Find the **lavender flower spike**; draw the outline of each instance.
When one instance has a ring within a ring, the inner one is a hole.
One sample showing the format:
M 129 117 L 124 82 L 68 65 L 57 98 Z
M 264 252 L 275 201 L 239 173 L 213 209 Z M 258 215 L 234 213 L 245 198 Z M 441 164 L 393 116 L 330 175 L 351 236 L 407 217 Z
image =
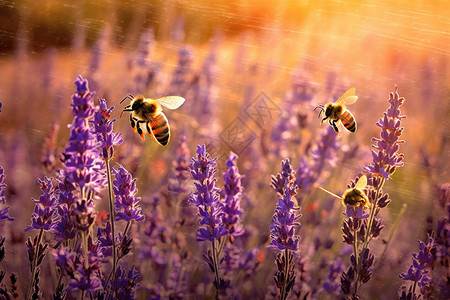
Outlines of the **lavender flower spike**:
M 0 205 L 2 205 L 6 204 L 6 199 L 5 195 L 6 189 L 6 185 L 4 182 L 5 174 L 4 176 L 4 171 L 3 167 L 0 166 Z M 11 217 L 8 214 L 9 207 L 7 207 L 5 208 L 0 210 L 0 220 L 14 221 L 13 220 L 15 219 Z
M 108 160 L 112 158 L 113 154 L 113 146 L 119 145 L 124 142 L 119 132 L 113 133 L 113 125 L 116 119 L 110 120 L 111 113 L 115 107 L 108 108 L 105 99 L 100 99 L 100 105 L 99 110 L 95 112 L 93 122 L 95 131 L 97 135 L 97 139 L 101 145 L 99 145 L 103 150 L 103 158 Z
M 33 199 L 36 204 L 34 211 L 31 218 L 32 220 L 32 224 L 26 227 L 25 231 L 35 229 L 52 230 L 56 225 L 56 210 L 57 200 L 52 182 L 52 178 L 44 177 L 44 180 L 38 180 L 41 187 L 43 193 L 38 200 Z
M 116 170 L 115 168 L 113 171 L 115 175 L 114 186 L 114 191 L 116 198 L 115 206 L 116 206 L 117 215 L 116 219 L 117 221 L 121 220 L 130 221 L 130 220 L 141 221 L 145 218 L 142 213 L 142 209 L 139 204 L 141 198 L 135 196 L 137 192 L 136 183 L 136 179 L 133 179 L 130 173 L 125 169 L 125 168 L 121 167 Z
M 223 209 L 224 213 L 223 222 L 226 228 L 228 229 L 230 237 L 230 241 L 233 241 L 235 237 L 242 235 L 245 232 L 242 226 L 239 222 L 240 216 L 244 213 L 240 207 L 240 202 L 242 195 L 243 188 L 241 184 L 241 180 L 242 176 L 239 174 L 239 170 L 235 164 L 235 160 L 239 157 L 235 153 L 231 152 L 226 164 L 228 168 L 226 172 L 223 173 L 223 177 L 225 182 L 224 187 L 224 191 L 225 199 Z
M 270 228 L 271 243 L 268 249 L 271 250 L 280 250 L 288 249 L 294 251 L 294 252 L 298 250 L 298 237 L 294 235 L 295 227 L 301 225 L 297 221 L 301 216 L 299 213 L 297 216 L 295 212 L 300 210 L 300 207 L 295 207 L 295 203 L 293 200 L 293 196 L 295 196 L 298 187 L 295 181 L 295 172 L 292 168 L 288 159 L 282 163 L 282 172 L 276 177 L 272 177 L 272 186 L 277 190 L 280 197 L 277 204 L 273 218 L 273 222 Z
M 377 174 L 387 179 L 393 174 L 396 168 L 403 166 L 403 160 L 404 156 L 402 153 L 398 153 L 399 148 L 399 144 L 405 142 L 399 139 L 402 134 L 404 128 L 401 125 L 401 120 L 407 116 L 400 116 L 400 107 L 403 103 L 405 99 L 403 97 L 399 97 L 396 86 L 395 91 L 390 93 L 389 98 L 390 107 L 388 109 L 383 118 L 380 118 L 376 125 L 381 128 L 381 138 L 373 138 L 372 140 L 377 143 L 373 145 L 374 151 L 372 149 L 373 163 L 365 167 L 365 170 L 374 174 Z
M 74 117 L 74 122 L 70 125 L 71 131 L 68 145 L 63 154 L 64 158 L 65 169 L 63 174 L 68 182 L 74 186 L 74 189 L 80 188 L 84 192 L 93 191 L 97 191 L 105 186 L 104 162 L 101 160 L 99 151 L 97 150 L 98 142 L 93 129 L 88 125 L 93 116 L 95 111 L 93 104 L 93 99 L 94 93 L 89 91 L 87 80 L 79 76 L 76 81 L 77 91 L 72 97 L 73 103 L 71 106 Z
M 412 264 L 408 270 L 408 272 L 400 274 L 399 277 L 404 280 L 408 280 L 414 282 L 413 289 L 409 291 L 410 297 L 413 296 L 417 297 L 418 300 L 420 296 L 415 293 L 416 284 L 420 287 L 420 292 L 427 300 L 431 295 L 431 289 L 432 279 L 431 275 L 434 259 L 435 245 L 435 241 L 430 235 L 426 244 L 419 240 L 419 253 L 412 253 Z M 406 289 L 403 286 L 400 290 L 401 291 Z
M 193 192 L 190 197 L 190 203 L 194 204 L 198 209 L 199 222 L 200 226 L 207 225 L 203 227 L 200 227 L 197 232 L 197 241 L 203 241 L 207 240 L 212 241 L 215 239 L 228 234 L 228 230 L 225 227 L 222 220 L 223 214 L 223 204 L 221 203 L 219 194 L 220 189 L 215 187 L 216 180 L 215 175 L 217 171 L 216 166 L 216 158 L 212 159 L 206 151 L 206 145 L 198 145 L 196 153 L 197 153 L 197 159 L 193 158 L 190 165 L 191 174 L 194 180 L 196 191 Z

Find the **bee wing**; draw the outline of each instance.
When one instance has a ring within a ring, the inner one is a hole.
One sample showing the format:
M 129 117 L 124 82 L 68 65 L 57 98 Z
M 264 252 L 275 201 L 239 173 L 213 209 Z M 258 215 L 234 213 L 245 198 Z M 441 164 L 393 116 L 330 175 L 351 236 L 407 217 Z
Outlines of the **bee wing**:
M 353 88 L 350 88 L 343 94 L 337 99 L 335 103 L 340 103 L 349 105 L 355 103 L 359 97 L 355 96 L 356 87 L 351 87 Z
M 360 189 L 361 190 L 365 188 L 367 184 L 367 179 L 366 175 L 362 175 L 357 182 L 355 186 L 356 189 Z
M 319 186 L 319 188 L 323 190 L 325 192 L 333 196 L 334 197 L 342 200 L 342 197 L 335 194 Z
M 165 107 L 171 109 L 176 109 L 182 105 L 185 101 L 186 100 L 182 97 L 178 96 L 164 96 L 153 100 L 157 101 Z

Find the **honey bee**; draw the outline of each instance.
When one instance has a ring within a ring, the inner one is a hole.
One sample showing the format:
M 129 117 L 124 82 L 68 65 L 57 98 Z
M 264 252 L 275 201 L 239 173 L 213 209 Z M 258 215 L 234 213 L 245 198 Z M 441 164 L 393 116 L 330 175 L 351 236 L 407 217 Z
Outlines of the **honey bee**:
M 120 103 L 127 99 L 131 100 L 130 104 L 125 107 L 122 112 L 121 117 L 124 111 L 130 111 L 130 121 L 132 129 L 139 134 L 143 141 L 145 139 L 144 135 L 144 131 L 141 127 L 141 125 L 145 125 L 145 129 L 152 139 L 155 139 L 160 145 L 164 146 L 168 144 L 170 137 L 170 129 L 168 121 L 162 110 L 162 106 L 171 109 L 176 109 L 184 103 L 185 99 L 179 96 L 168 96 L 157 98 L 145 98 L 142 96 L 135 97 L 130 94 L 123 99 Z
M 318 187 L 327 193 L 337 198 L 342 200 L 342 204 L 345 206 L 347 205 L 351 205 L 357 208 L 361 206 L 370 207 L 370 203 L 367 196 L 363 190 L 367 184 L 367 177 L 363 174 L 356 183 L 354 187 L 346 190 L 341 197 L 321 187 Z
M 355 94 L 356 89 L 353 87 L 349 89 L 334 102 L 335 103 L 330 102 L 325 105 L 319 105 L 313 110 L 315 111 L 318 107 L 320 110 L 318 117 L 320 117 L 323 112 L 325 116 L 322 120 L 322 122 L 328 119 L 330 124 L 338 135 L 340 134 L 339 130 L 337 126 L 338 122 L 341 121 L 344 127 L 351 132 L 355 132 L 357 128 L 356 120 L 350 111 L 346 109 L 345 105 L 350 105 L 356 102 L 358 98 Z

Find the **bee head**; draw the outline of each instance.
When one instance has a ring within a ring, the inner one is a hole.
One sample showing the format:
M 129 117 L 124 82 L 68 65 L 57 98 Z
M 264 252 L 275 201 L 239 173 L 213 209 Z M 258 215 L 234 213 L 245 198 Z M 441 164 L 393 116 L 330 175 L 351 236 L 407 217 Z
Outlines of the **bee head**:
M 138 110 L 143 106 L 144 102 L 144 98 L 142 97 L 136 97 L 132 104 L 132 110 L 134 111 Z
M 325 110 L 325 116 L 328 117 L 330 116 L 333 110 L 333 103 L 328 103 L 327 105 L 326 103 Z

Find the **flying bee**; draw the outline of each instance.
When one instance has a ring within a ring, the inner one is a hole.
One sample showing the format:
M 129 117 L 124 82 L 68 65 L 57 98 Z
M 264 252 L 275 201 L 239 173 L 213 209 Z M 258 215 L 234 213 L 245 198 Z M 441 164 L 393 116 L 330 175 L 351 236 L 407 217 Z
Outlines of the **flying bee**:
M 144 128 L 151 137 L 151 138 L 156 140 L 160 145 L 165 146 L 169 142 L 170 136 L 170 129 L 168 121 L 162 110 L 162 106 L 171 109 L 176 109 L 184 103 L 185 99 L 179 96 L 168 96 L 157 98 L 145 98 L 142 96 L 135 97 L 130 94 L 123 99 L 120 103 L 127 99 L 131 100 L 130 104 L 125 107 L 122 112 L 121 117 L 124 111 L 130 111 L 130 121 L 132 129 L 139 134 L 143 141 L 145 139 L 144 135 L 144 131 L 140 125 L 146 126 Z
M 358 98 L 355 94 L 355 88 L 353 87 L 349 89 L 334 102 L 335 103 L 330 102 L 325 105 L 319 105 L 313 110 L 315 111 L 318 107 L 320 110 L 318 117 L 320 117 L 323 112 L 325 117 L 320 121 L 322 122 L 328 119 L 330 124 L 338 135 L 340 134 L 339 130 L 337 126 L 338 122 L 341 121 L 344 127 L 351 132 L 355 132 L 357 128 L 356 120 L 350 111 L 346 109 L 346 105 L 350 105 L 356 102 Z
M 370 207 L 370 203 L 367 196 L 363 190 L 367 184 L 367 177 L 363 174 L 356 183 L 354 187 L 346 190 L 341 197 L 321 187 L 318 187 L 327 193 L 337 198 L 342 200 L 342 204 L 345 206 L 347 205 L 351 205 L 357 208 L 361 206 Z

